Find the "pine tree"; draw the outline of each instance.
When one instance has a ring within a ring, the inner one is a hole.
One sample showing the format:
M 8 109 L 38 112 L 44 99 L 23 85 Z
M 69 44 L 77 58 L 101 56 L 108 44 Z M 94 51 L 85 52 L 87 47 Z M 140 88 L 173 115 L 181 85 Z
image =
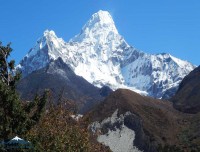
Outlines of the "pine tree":
M 20 99 L 15 89 L 16 83 L 20 78 L 20 72 L 16 72 L 14 68 L 15 66 L 15 62 L 14 60 L 8 61 L 9 56 L 12 51 L 12 49 L 9 43 L 7 46 L 3 46 L 1 42 L 0 43 L 0 140 L 5 140 L 17 135 L 22 135 L 24 134 L 34 126 L 40 118 L 45 106 L 46 100 L 47 102 L 47 97 L 48 91 L 47 93 L 46 91 L 42 97 L 37 96 L 34 101 L 30 102 L 23 103 Z
M 10 47 L 11 43 L 10 43 L 6 46 L 2 46 L 2 44 L 0 41 L 0 73 L 1 81 L 7 85 L 8 86 L 14 87 L 16 83 L 14 83 L 20 79 L 20 73 L 18 72 L 17 71 L 14 75 L 14 71 L 15 61 L 13 60 L 12 59 L 9 63 L 8 60 L 8 56 L 9 58 L 11 51 L 12 53 L 12 48 Z

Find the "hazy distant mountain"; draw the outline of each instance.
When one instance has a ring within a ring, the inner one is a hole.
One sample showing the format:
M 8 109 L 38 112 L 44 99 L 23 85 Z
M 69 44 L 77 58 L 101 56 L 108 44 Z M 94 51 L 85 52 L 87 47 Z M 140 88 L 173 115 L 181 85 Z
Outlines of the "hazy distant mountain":
M 54 31 L 45 31 L 43 36 L 39 38 L 36 44 L 23 59 L 17 67 L 22 70 L 24 76 L 26 76 L 32 72 L 48 65 L 51 61 L 61 57 L 66 64 L 78 75 L 83 77 L 89 82 L 97 87 L 108 86 L 113 89 L 122 88 L 128 88 L 137 92 L 159 98 L 163 97 L 168 98 L 173 95 L 182 79 L 191 71 L 195 68 L 192 64 L 186 61 L 183 61 L 168 54 L 161 54 L 151 55 L 140 51 L 129 45 L 125 40 L 118 32 L 111 15 L 106 11 L 101 11 L 101 10 L 91 16 L 89 20 L 83 27 L 80 33 L 73 38 L 68 42 L 66 42 L 62 39 L 57 37 Z
M 174 107 L 181 111 L 191 113 L 195 113 L 200 112 L 200 66 L 199 66 L 187 75 L 180 84 L 179 88 L 175 95 L 172 99 L 173 104 L 174 102 Z

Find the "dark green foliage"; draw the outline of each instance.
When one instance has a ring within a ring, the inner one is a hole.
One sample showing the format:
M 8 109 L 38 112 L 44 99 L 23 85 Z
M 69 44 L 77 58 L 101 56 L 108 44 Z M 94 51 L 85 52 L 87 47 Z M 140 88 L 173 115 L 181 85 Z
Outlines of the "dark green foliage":
M 19 96 L 15 90 L 15 86 L 20 77 L 20 73 L 14 71 L 15 62 L 16 61 L 12 60 L 8 63 L 8 58 L 12 50 L 10 46 L 10 44 L 6 46 L 2 46 L 2 43 L 0 43 L 0 141 L 12 138 L 17 135 L 22 135 L 26 133 L 32 126 L 36 124 L 39 119 L 40 118 L 46 103 L 48 92 L 47 92 L 41 97 L 36 97 L 36 99 L 32 102 L 28 102 L 24 103 L 20 100 Z
M 22 123 L 27 121 L 25 114 L 22 110 L 22 108 L 20 105 L 20 101 L 18 96 L 15 92 L 14 90 L 10 89 L 10 87 L 6 85 L 1 81 L 0 82 L 0 138 L 3 139 L 8 139 L 10 134 L 11 135 L 14 133 L 19 134 L 24 131 L 23 130 L 22 127 L 20 130 L 19 126 L 24 124 Z
M 17 81 L 20 77 L 20 73 L 14 70 L 14 59 L 9 62 L 7 60 L 12 50 L 9 44 L 5 47 L 0 44 L 0 141 L 12 138 L 17 135 L 26 140 L 28 140 L 32 143 L 34 147 L 33 151 L 69 151 L 76 152 L 100 151 L 104 151 L 100 145 L 96 144 L 90 144 L 89 139 L 90 137 L 87 128 L 80 127 L 79 123 L 75 122 L 70 116 L 70 112 L 66 109 L 73 105 L 71 102 L 69 105 L 61 102 L 62 98 L 62 91 L 59 100 L 60 101 L 57 107 L 54 107 L 52 103 L 46 106 L 46 102 L 49 95 L 47 90 L 41 97 L 36 94 L 34 101 L 30 102 L 22 102 L 19 97 L 19 96 L 15 90 L 15 86 Z M 18 151 L 26 151 L 21 149 L 13 150 L 12 148 L 11 152 Z M 0 151 L 10 151 L 4 149 L 0 146 Z M 47 109 L 44 113 L 44 107 Z M 27 151 L 31 151 L 30 149 Z
M 9 86 L 14 87 L 16 83 L 14 83 L 20 79 L 20 72 L 14 72 L 15 61 L 14 60 L 8 61 L 8 56 L 9 58 L 11 51 L 12 53 L 12 48 L 10 47 L 10 43 L 6 46 L 2 46 L 2 43 L 0 43 L 0 78 L 2 82 Z

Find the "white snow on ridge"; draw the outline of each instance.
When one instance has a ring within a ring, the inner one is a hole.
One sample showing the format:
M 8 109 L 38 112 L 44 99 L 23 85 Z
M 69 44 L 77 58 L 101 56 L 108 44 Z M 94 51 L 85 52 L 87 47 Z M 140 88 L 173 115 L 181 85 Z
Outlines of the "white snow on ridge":
M 103 43 L 106 39 L 110 39 L 113 37 L 111 36 L 118 35 L 118 32 L 116 28 L 113 20 L 109 12 L 100 10 L 100 11 L 96 12 L 98 13 L 93 14 L 89 21 L 84 25 L 82 29 L 80 34 L 76 35 L 75 37 L 70 40 L 70 42 L 79 42 L 79 43 L 84 41 L 91 40 L 92 37 L 95 42 L 99 41 Z M 114 35 L 112 35 L 107 36 L 108 34 L 108 32 L 110 32 L 114 34 Z
M 83 26 L 81 33 L 77 35 L 67 43 L 62 39 L 57 37 L 54 31 L 45 31 L 43 37 L 39 39 L 34 47 L 29 52 L 17 67 L 20 68 L 25 76 L 34 71 L 45 67 L 51 60 L 55 60 L 60 56 L 66 64 L 67 63 L 77 75 L 81 76 L 94 85 L 100 87 L 106 85 L 114 90 L 118 88 L 129 88 L 139 93 L 152 96 L 160 99 L 164 93 L 170 88 L 177 87 L 183 78 L 191 71 L 195 68 L 191 63 L 178 59 L 168 54 L 162 54 L 152 55 L 144 53 L 130 46 L 118 32 L 113 20 L 109 12 L 100 10 L 100 11 L 92 15 L 91 19 Z
M 172 59 L 173 60 L 183 69 L 187 66 L 189 65 L 187 64 L 191 64 L 189 62 L 181 60 L 171 55 L 170 56 Z M 190 67 L 187 67 L 192 69 L 190 69 L 191 71 L 194 70 Z

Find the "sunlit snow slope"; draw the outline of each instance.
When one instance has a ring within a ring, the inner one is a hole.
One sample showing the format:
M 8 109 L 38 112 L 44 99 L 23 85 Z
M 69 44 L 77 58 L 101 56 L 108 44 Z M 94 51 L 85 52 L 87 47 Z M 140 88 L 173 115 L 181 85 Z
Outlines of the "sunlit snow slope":
M 22 71 L 24 76 L 28 75 L 30 73 L 47 65 L 52 60 L 54 60 L 60 57 L 71 67 L 76 74 L 83 77 L 88 81 L 96 86 L 101 87 L 107 85 L 113 89 L 122 88 L 128 88 L 142 94 L 146 94 L 160 99 L 165 93 L 171 89 L 176 89 L 181 80 L 195 67 L 187 61 L 183 61 L 174 57 L 169 54 L 161 54 L 151 55 L 140 51 L 129 45 L 119 33 L 109 12 L 101 10 L 94 14 L 93 14 L 89 21 L 84 25 L 80 33 L 73 38 L 68 42 L 66 42 L 62 39 L 57 37 L 54 31 L 45 31 L 42 38 L 38 39 L 35 46 L 33 47 L 23 59 L 18 66 Z

